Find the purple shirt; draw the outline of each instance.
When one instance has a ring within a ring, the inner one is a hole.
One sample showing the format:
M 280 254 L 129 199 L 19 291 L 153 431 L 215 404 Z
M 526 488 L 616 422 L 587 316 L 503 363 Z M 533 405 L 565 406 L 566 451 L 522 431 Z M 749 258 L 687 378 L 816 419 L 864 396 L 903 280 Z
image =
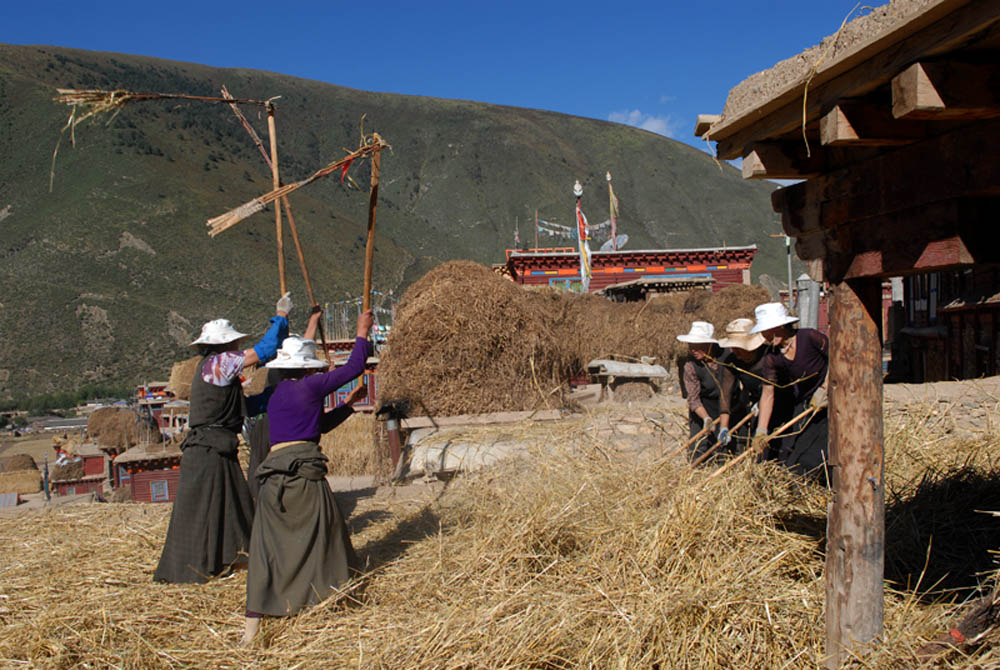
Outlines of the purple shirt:
M 350 381 L 363 374 L 366 360 L 370 353 L 370 345 L 366 339 L 357 337 L 347 364 L 334 370 L 320 374 L 313 374 L 297 380 L 284 380 L 276 386 L 267 408 L 270 426 L 269 435 L 270 444 L 295 441 L 319 442 L 321 419 L 324 412 L 323 403 L 326 396 Z
M 764 376 L 768 381 L 781 385 L 789 384 L 798 380 L 803 380 L 791 386 L 795 404 L 809 399 L 820 385 L 825 381 L 828 367 L 828 338 L 818 330 L 807 328 L 799 328 L 796 334 L 796 350 L 794 359 L 790 360 L 779 352 L 768 353 L 763 360 Z

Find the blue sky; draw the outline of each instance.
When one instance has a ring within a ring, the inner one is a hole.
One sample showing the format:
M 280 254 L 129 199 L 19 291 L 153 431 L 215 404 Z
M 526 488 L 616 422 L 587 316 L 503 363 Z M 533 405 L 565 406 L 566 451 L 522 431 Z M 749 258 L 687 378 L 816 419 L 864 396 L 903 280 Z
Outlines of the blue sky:
M 145 55 L 223 67 L 263 69 L 365 90 L 470 100 L 549 110 L 634 125 L 705 148 L 692 134 L 696 115 L 722 111 L 728 90 L 748 76 L 819 42 L 823 36 L 836 32 L 844 18 L 857 7 L 855 0 L 720 0 L 716 2 L 553 2 L 340 2 L 188 2 L 152 3 L 112 0 L 93 3 L 7 2 L 0 25 L 0 43 L 41 44 Z

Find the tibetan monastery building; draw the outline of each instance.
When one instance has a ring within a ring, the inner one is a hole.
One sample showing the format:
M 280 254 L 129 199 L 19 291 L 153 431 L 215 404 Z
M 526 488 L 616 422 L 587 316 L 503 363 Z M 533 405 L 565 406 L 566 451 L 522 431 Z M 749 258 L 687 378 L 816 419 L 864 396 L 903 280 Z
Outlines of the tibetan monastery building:
M 713 280 L 712 286 L 715 291 L 732 284 L 749 284 L 751 263 L 757 251 L 757 245 L 739 247 L 681 249 L 592 251 L 590 291 L 596 292 L 611 286 L 642 278 L 670 280 L 698 279 L 707 278 Z M 505 272 L 517 283 L 525 285 L 545 285 L 567 290 L 581 290 L 580 255 L 574 247 L 548 249 L 508 250 Z

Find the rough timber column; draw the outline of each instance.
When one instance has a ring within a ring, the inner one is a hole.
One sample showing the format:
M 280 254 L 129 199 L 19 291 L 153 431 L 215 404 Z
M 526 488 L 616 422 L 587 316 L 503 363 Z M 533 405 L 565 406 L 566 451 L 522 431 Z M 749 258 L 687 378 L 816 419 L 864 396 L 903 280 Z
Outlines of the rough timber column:
M 834 285 L 830 330 L 830 462 L 832 467 L 834 495 L 828 514 L 826 572 L 826 590 L 827 668 L 838 668 L 850 650 L 857 650 L 881 636 L 883 620 L 884 510 L 881 336 L 881 280 L 872 278 L 844 282 Z

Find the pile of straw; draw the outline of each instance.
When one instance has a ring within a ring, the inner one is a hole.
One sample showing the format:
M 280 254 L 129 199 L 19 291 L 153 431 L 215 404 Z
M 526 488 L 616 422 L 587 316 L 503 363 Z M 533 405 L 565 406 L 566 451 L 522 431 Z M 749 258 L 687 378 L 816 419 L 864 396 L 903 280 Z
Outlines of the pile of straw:
M 408 289 L 397 310 L 394 327 L 380 362 L 380 404 L 406 402 L 412 414 L 450 415 L 558 406 L 567 379 L 585 371 L 589 360 L 613 357 L 636 360 L 642 356 L 654 356 L 666 366 L 685 348 L 675 337 L 688 330 L 691 320 L 709 320 L 720 330 L 733 318 L 752 315 L 754 306 L 769 299 L 764 288 L 736 285 L 713 294 L 702 290 L 664 296 L 645 303 L 614 304 L 599 296 L 561 293 L 553 291 L 527 291 L 478 264 L 456 260 L 436 267 Z
M 188 400 L 190 397 L 190 390 L 192 381 L 196 371 L 198 362 L 203 358 L 200 356 L 194 356 L 194 357 L 174 363 L 172 367 L 167 386 L 167 390 L 173 393 L 177 399 Z
M 335 429 L 321 437 L 320 446 L 325 456 L 329 459 L 328 466 L 329 474 L 339 476 L 366 475 L 385 474 L 379 470 L 379 463 L 373 442 L 372 435 L 375 419 L 372 414 L 355 413 Z
M 141 442 L 161 442 L 163 438 L 158 426 L 149 419 L 142 417 L 133 410 L 107 407 L 96 410 L 90 417 L 87 426 L 87 431 L 91 438 L 100 446 L 116 448 L 123 451 Z
M 84 467 L 82 461 L 75 461 L 60 465 L 53 465 L 50 478 L 53 481 L 71 481 L 81 479 L 84 475 Z
M 18 454 L 7 457 L 0 458 L 0 473 L 5 472 L 9 472 L 29 470 L 38 470 L 37 465 L 32 457 L 27 454 Z
M 8 457 L 0 458 L 0 493 L 15 493 L 24 494 L 37 492 L 41 486 L 41 474 L 33 458 L 27 454 L 18 454 Z
M 355 546 L 372 570 L 366 579 L 349 587 L 342 600 L 330 600 L 293 618 L 265 621 L 260 639 L 250 650 L 236 648 L 243 622 L 245 574 L 199 586 L 151 584 L 170 510 L 166 505 L 81 505 L 0 520 L 0 544 L 7 548 L 0 613 L 0 656 L 7 664 L 35 667 L 308 667 L 413 668 L 530 667 L 561 668 L 810 668 L 823 664 L 823 539 L 827 492 L 768 464 L 749 464 L 711 482 L 678 459 L 651 470 L 627 458 L 612 457 L 579 434 L 579 421 L 537 426 L 547 448 L 531 458 L 456 479 L 436 500 L 415 506 L 402 499 L 406 492 L 361 501 L 351 514 Z M 937 516 L 960 517 L 999 502 L 975 488 L 976 500 L 954 487 L 946 508 L 933 510 L 944 498 L 923 496 L 928 487 L 946 489 L 964 469 L 986 482 L 1000 482 L 1000 440 L 995 433 L 960 443 L 890 418 L 887 425 L 887 575 L 892 585 L 887 594 L 884 636 L 863 667 L 916 668 L 916 650 L 951 624 L 955 592 L 937 587 L 938 575 L 967 569 L 929 553 L 926 532 L 940 533 Z M 940 658 L 938 668 L 996 667 L 1000 660 L 995 631 L 983 643 Z M 915 573 L 898 565 L 903 559 L 921 564 Z M 975 585 L 976 575 L 965 573 L 966 586 Z
M 41 489 L 42 474 L 36 469 L 34 470 L 13 470 L 0 473 L 0 493 L 15 493 L 22 494 L 35 493 Z

